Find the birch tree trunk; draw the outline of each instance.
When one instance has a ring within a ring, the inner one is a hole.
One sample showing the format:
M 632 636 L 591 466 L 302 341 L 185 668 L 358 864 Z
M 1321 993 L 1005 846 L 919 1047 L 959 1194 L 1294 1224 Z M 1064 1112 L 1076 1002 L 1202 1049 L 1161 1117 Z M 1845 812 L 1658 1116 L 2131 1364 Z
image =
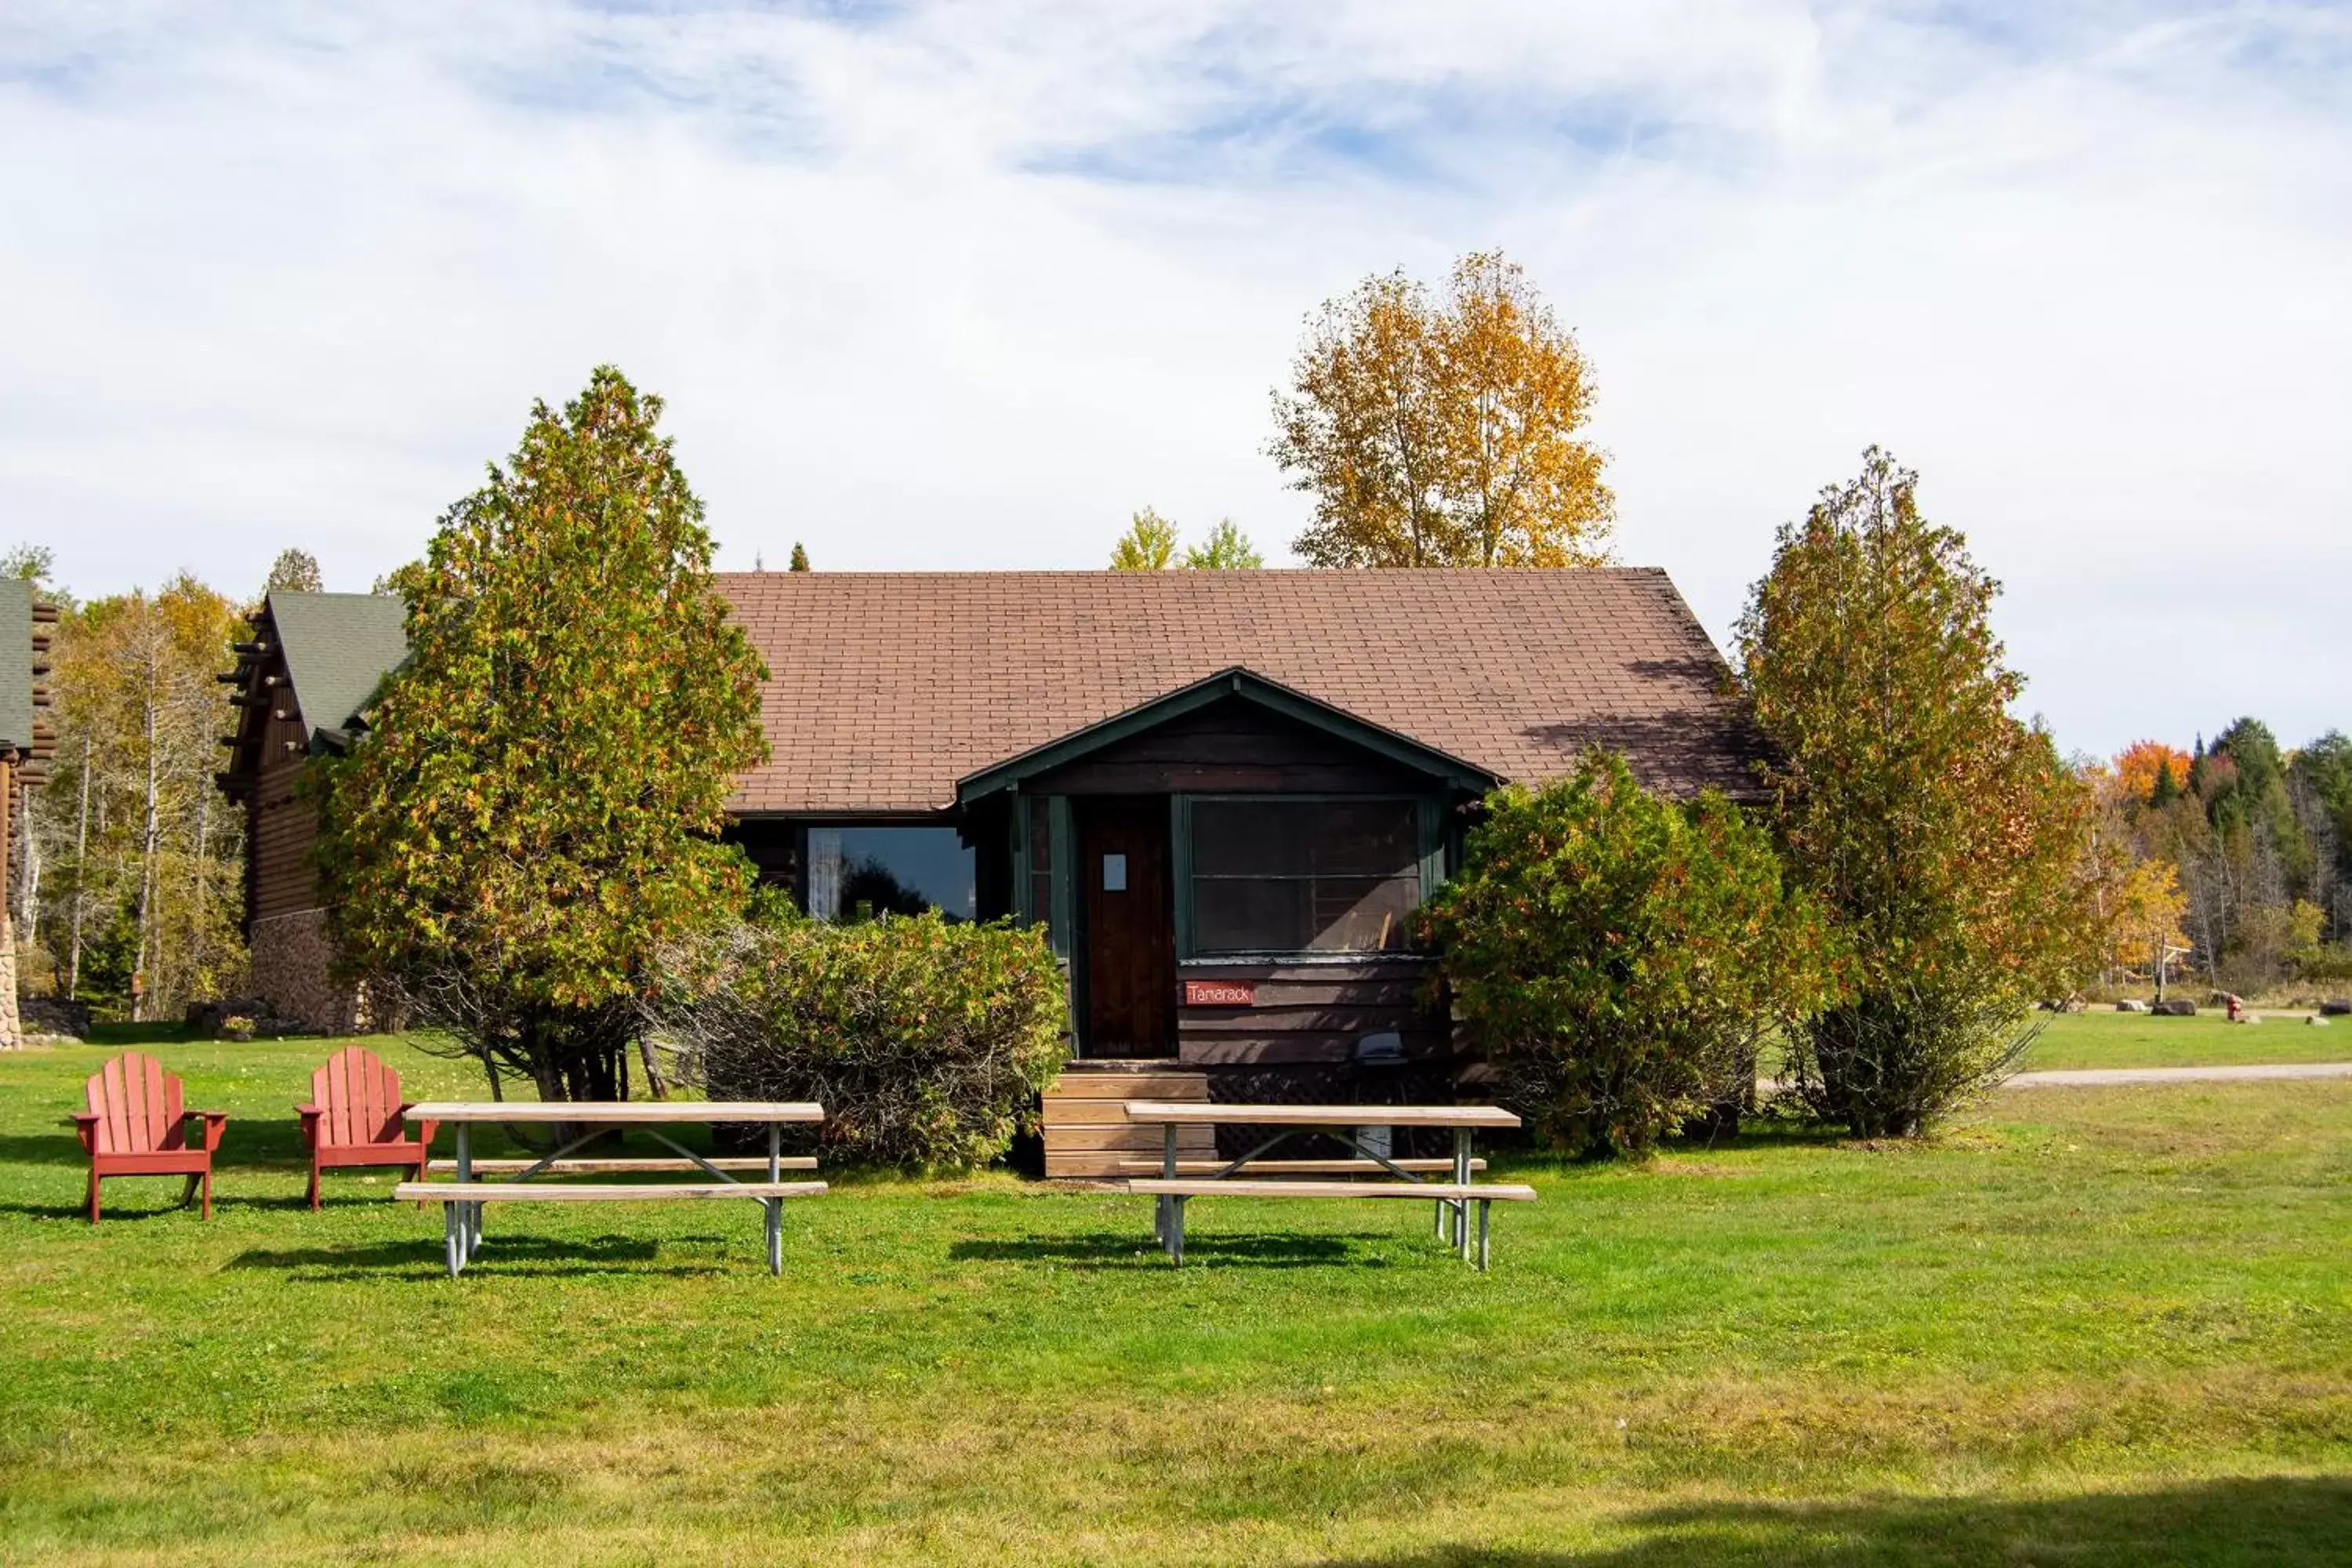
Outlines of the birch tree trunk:
M 132 1022 L 146 1021 L 146 991 L 154 979 L 155 960 L 161 953 L 156 915 L 162 827 L 159 672 L 157 655 L 152 641 L 144 651 L 142 673 L 146 680 L 142 699 L 146 769 L 140 889 L 137 910 L 138 963 L 132 982 Z
M 92 742 L 85 736 L 82 745 L 74 869 L 74 885 L 69 917 L 69 944 L 66 995 L 68 1000 L 78 997 L 79 984 L 90 800 L 90 774 Z

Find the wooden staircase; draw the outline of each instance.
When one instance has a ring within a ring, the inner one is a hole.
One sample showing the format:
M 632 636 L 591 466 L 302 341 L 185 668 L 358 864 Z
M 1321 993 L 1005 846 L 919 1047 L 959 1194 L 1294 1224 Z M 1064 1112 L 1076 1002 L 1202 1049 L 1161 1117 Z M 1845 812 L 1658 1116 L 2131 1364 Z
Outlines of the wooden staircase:
M 1206 1075 L 1181 1069 L 1173 1061 L 1101 1059 L 1073 1061 L 1043 1097 L 1043 1135 L 1047 1178 L 1115 1180 L 1133 1174 L 1132 1162 L 1149 1159 L 1156 1163 L 1163 1154 L 1164 1132 L 1160 1126 L 1129 1123 L 1122 1106 L 1128 1100 L 1208 1100 Z M 1179 1158 L 1213 1161 L 1216 1152 L 1212 1129 L 1187 1127 L 1179 1130 Z

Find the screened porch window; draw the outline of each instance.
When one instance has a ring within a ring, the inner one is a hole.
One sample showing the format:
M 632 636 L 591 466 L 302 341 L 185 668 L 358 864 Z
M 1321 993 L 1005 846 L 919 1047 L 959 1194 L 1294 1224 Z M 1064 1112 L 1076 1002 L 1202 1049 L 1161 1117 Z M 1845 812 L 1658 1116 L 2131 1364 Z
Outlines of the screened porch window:
M 1420 812 L 1412 799 L 1199 799 L 1190 805 L 1191 954 L 1197 955 L 1381 952 L 1406 946 L 1409 914 L 1423 898 Z

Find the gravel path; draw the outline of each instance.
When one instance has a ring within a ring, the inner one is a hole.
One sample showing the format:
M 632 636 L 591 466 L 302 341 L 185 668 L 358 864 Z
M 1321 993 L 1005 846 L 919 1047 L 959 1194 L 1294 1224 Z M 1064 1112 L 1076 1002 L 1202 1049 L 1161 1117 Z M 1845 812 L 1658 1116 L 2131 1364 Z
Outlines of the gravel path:
M 2027 1071 L 2005 1079 L 2001 1087 L 2012 1089 L 2204 1081 L 2352 1078 L 2352 1062 L 2311 1063 Z

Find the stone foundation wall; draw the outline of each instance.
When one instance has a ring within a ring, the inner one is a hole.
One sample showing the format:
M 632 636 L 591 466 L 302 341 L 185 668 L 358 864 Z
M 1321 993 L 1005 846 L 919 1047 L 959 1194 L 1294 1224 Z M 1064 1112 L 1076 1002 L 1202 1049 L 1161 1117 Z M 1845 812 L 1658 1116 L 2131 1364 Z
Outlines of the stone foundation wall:
M 301 1020 L 306 1026 L 331 1036 L 364 1033 L 373 1027 L 364 987 L 336 979 L 333 971 L 334 953 L 324 910 L 313 909 L 254 921 L 250 935 L 251 992 L 267 999 L 280 1016 Z
M 0 910 L 0 1050 L 16 1050 L 23 1047 L 24 1038 L 21 1025 L 17 989 L 18 969 L 12 921 L 5 910 Z

